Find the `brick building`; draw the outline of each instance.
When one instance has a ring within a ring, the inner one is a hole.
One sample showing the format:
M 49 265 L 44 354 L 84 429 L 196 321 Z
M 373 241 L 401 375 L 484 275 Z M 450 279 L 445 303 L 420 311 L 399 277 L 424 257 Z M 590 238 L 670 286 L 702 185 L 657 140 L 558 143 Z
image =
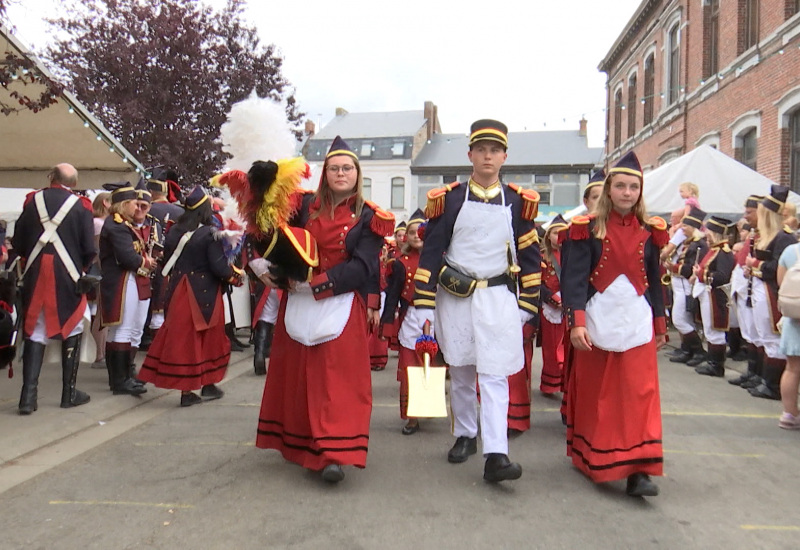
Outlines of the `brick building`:
M 800 0 L 643 0 L 599 66 L 599 70 L 607 74 L 607 126 L 605 157 L 608 164 L 633 148 L 646 170 L 657 167 L 703 144 L 711 145 L 777 182 L 800 191 Z

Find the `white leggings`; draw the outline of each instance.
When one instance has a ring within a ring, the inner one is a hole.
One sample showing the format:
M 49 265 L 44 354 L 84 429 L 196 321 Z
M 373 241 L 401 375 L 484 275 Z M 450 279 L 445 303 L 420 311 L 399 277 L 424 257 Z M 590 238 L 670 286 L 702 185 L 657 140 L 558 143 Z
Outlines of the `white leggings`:
M 277 290 L 271 289 L 258 320 L 273 324 L 275 324 L 277 320 L 280 300 L 280 296 Z
M 132 347 L 138 347 L 141 341 L 144 327 L 149 307 L 150 299 L 140 300 L 134 274 L 129 272 L 127 276 L 127 281 L 125 287 L 125 295 L 123 299 L 121 317 L 121 321 L 118 325 L 110 326 L 108 331 L 107 342 L 119 342 L 124 343 L 129 342 Z
M 481 395 L 480 420 L 483 454 L 494 453 L 508 454 L 507 421 L 509 398 L 508 380 L 506 376 L 477 373 L 477 380 Z M 476 437 L 478 432 L 476 376 L 476 365 L 450 367 L 451 385 L 451 407 L 453 415 L 453 434 L 457 436 Z

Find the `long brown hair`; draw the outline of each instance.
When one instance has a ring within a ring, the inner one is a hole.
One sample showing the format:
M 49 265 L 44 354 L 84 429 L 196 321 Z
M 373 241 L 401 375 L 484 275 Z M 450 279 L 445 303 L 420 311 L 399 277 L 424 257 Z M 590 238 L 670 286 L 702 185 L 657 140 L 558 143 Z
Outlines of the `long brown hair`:
M 334 202 L 334 197 L 327 180 L 327 172 L 328 160 L 337 156 L 348 156 L 353 160 L 357 173 L 357 179 L 353 194 L 356 198 L 355 199 L 354 211 L 356 218 L 360 217 L 364 204 L 364 200 L 362 192 L 363 188 L 363 179 L 362 172 L 359 161 L 356 157 L 342 154 L 326 158 L 322 168 L 322 172 L 319 186 L 315 194 L 315 200 L 319 200 L 320 208 L 311 214 L 310 218 L 315 219 L 324 211 L 328 212 L 330 217 L 333 218 L 336 205 Z
M 606 234 L 606 223 L 613 208 L 613 204 L 610 198 L 610 193 L 611 181 L 616 174 L 612 173 L 606 178 L 601 196 L 595 209 L 596 223 L 594 230 L 595 236 L 600 239 L 604 238 Z M 648 218 L 643 196 L 643 181 L 640 177 L 640 195 L 632 210 L 632 212 L 639 221 L 642 226 Z

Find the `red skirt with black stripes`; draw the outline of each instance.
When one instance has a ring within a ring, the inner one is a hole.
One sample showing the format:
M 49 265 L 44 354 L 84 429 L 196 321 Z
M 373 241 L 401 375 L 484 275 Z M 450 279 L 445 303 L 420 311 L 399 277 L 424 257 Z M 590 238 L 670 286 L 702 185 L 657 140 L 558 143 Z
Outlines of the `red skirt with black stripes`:
M 320 470 L 329 464 L 351 465 L 361 468 L 366 467 L 372 399 L 370 362 L 365 304 L 358 295 L 354 298 L 349 318 L 342 334 L 334 340 L 313 346 L 306 346 L 291 339 L 285 330 L 284 315 L 288 293 L 284 293 L 281 302 L 259 417 L 256 447 L 279 450 L 285 459 L 312 470 Z
M 205 321 L 190 286 L 188 279 L 184 277 L 178 284 L 171 298 L 164 323 L 157 332 L 137 377 L 160 388 L 190 391 L 199 389 L 203 386 L 220 382 L 225 376 L 230 357 L 230 342 L 225 333 L 224 311 L 221 292 L 217 293 L 214 310 L 209 320 Z
M 595 347 L 590 351 L 572 350 L 566 398 L 567 434 L 567 453 L 576 467 L 596 483 L 624 479 L 637 472 L 655 476 L 663 475 L 662 426 L 655 338 L 648 343 L 624 352 L 608 352 Z

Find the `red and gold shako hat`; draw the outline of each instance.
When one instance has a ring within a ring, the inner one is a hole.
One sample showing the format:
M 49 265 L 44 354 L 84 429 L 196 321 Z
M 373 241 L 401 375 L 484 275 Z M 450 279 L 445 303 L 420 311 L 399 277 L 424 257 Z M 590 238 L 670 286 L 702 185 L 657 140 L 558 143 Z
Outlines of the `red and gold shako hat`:
M 711 216 L 705 221 L 706 229 L 718 234 L 725 234 L 731 225 L 732 224 L 731 220 L 724 218 L 716 216 Z
M 126 181 L 123 182 L 107 183 L 102 186 L 106 191 L 111 191 L 111 203 L 115 204 L 123 202 L 127 200 L 137 200 L 137 192 L 134 186 Z
M 419 224 L 427 222 L 425 216 L 421 209 L 417 209 L 411 216 L 406 225 Z
M 604 169 L 600 169 L 592 174 L 588 183 L 584 189 L 584 193 L 588 189 L 592 187 L 600 185 L 603 186 L 606 178 L 606 174 Z
M 689 213 L 683 217 L 682 222 L 683 223 L 692 227 L 696 229 L 700 229 L 703 225 L 703 221 L 706 217 L 707 213 L 696 207 L 692 207 Z
M 506 125 L 498 121 L 490 119 L 482 119 L 475 122 L 471 125 L 469 143 L 470 148 L 475 143 L 479 141 L 494 141 L 502 144 L 507 150 L 508 144 L 508 138 L 507 140 L 508 129 Z
M 758 204 L 764 199 L 764 196 L 758 195 L 751 195 L 747 198 L 744 206 L 747 208 L 757 208 Z
M 774 212 L 779 213 L 783 210 L 789 193 L 789 187 L 778 185 L 772 185 L 770 195 L 765 196 L 761 202 L 764 207 Z
M 609 170 L 608 177 L 618 173 L 635 175 L 641 179 L 643 179 L 643 172 L 638 158 L 633 151 L 629 151 Z
M 358 156 L 341 137 L 337 135 L 334 139 L 332 144 L 326 156 L 326 160 L 334 156 L 341 155 L 346 155 L 350 156 L 356 160 L 358 160 Z
M 186 198 L 184 204 L 187 210 L 194 210 L 200 206 L 208 200 L 208 196 L 202 186 L 196 185 L 192 190 Z

